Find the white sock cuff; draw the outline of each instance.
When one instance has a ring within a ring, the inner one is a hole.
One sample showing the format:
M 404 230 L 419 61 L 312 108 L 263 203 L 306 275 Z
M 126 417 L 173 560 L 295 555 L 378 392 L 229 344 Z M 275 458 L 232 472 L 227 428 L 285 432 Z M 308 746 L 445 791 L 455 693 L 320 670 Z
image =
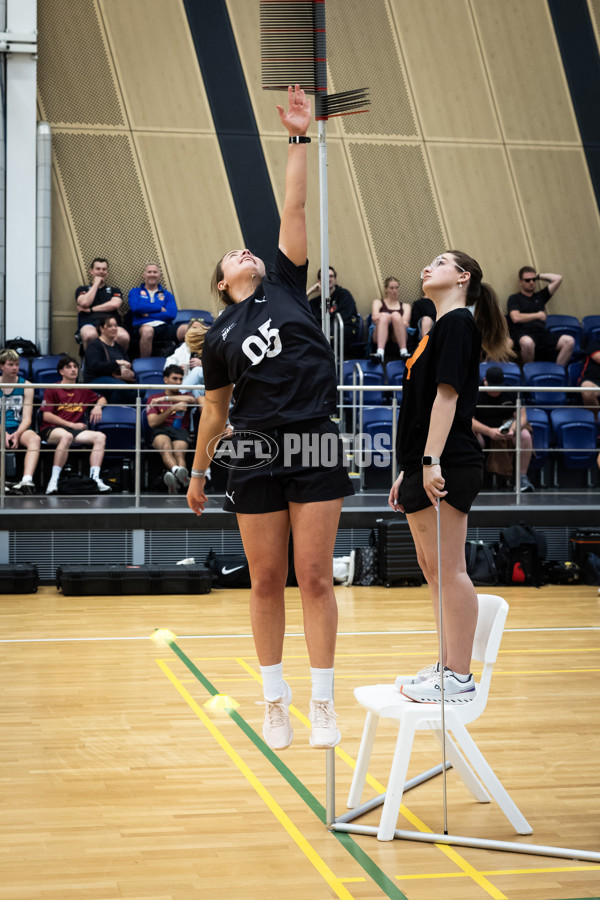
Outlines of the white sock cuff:
M 333 700 L 334 676 L 334 668 L 316 668 L 310 667 L 312 687 L 312 699 L 327 700 Z
M 283 677 L 283 665 L 281 661 L 280 663 L 269 666 L 260 666 L 260 669 L 263 682 L 263 692 L 265 699 L 272 701 L 277 699 L 285 694 L 285 683 Z

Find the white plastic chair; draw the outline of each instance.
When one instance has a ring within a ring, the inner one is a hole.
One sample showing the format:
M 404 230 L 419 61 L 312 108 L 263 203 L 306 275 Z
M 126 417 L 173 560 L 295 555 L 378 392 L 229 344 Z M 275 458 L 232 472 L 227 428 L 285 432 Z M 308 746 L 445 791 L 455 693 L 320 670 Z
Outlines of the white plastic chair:
M 509 605 L 502 597 L 491 595 L 478 595 L 479 611 L 473 650 L 473 658 L 483 662 L 484 666 L 476 697 L 473 701 L 460 706 L 445 705 L 446 739 L 446 757 L 477 801 L 488 802 L 494 798 L 518 834 L 530 834 L 532 829 L 481 753 L 465 726 L 479 717 L 486 707 L 493 666 L 496 660 Z M 416 703 L 403 696 L 393 684 L 381 684 L 355 688 L 354 694 L 359 703 L 368 710 L 360 748 L 348 800 L 348 807 L 352 809 L 360 805 L 379 718 L 398 719 L 399 730 L 377 836 L 380 841 L 392 841 L 398 818 L 414 738 L 416 730 L 431 730 L 442 744 L 441 709 L 440 704 L 426 704 Z

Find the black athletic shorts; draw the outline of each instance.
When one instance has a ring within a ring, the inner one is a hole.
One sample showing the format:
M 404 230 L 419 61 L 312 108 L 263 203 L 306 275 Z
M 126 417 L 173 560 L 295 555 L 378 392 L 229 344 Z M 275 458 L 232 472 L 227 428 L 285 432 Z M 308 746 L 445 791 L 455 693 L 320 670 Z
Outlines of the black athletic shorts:
M 166 435 L 173 441 L 183 441 L 190 445 L 191 443 L 189 434 L 187 429 L 174 427 L 170 425 L 162 425 L 152 429 L 152 439 L 158 435 Z
M 535 361 L 546 361 L 555 362 L 557 354 L 557 344 L 561 335 L 546 330 L 544 331 L 536 331 L 530 335 L 535 344 Z
M 280 511 L 288 508 L 290 502 L 305 503 L 333 500 L 354 494 L 354 489 L 347 473 L 345 453 L 337 426 L 329 418 L 287 424 L 281 428 L 252 432 L 236 432 L 225 442 L 233 452 L 229 458 L 215 454 L 212 464 L 228 464 L 230 468 L 224 506 L 225 511 L 248 514 L 258 514 Z
M 442 474 L 445 480 L 445 488 L 448 492 L 444 500 L 451 506 L 461 512 L 468 513 L 482 486 L 483 478 L 483 464 L 477 465 L 457 467 L 450 467 L 442 466 Z M 433 505 L 423 487 L 423 473 L 421 468 L 405 475 L 399 490 L 399 504 L 403 506 L 406 513 L 411 514 L 428 508 Z

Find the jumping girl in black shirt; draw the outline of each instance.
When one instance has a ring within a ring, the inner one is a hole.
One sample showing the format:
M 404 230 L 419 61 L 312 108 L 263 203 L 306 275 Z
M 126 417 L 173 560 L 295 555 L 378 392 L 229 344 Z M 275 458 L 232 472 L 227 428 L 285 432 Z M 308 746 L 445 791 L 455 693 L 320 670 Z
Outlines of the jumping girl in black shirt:
M 474 699 L 476 688 L 469 668 L 478 612 L 476 593 L 466 571 L 465 550 L 468 512 L 483 483 L 483 454 L 471 426 L 478 395 L 481 348 L 493 360 L 507 360 L 510 355 L 507 324 L 491 286 L 482 282 L 482 270 L 474 259 L 459 251 L 446 251 L 421 272 L 424 294 L 434 302 L 438 316 L 432 330 L 423 338 L 406 365 L 396 447 L 401 471 L 389 494 L 389 506 L 406 513 L 420 565 L 429 586 L 437 621 L 438 613 L 437 506 L 438 502 L 442 537 L 444 689 L 447 700 L 456 703 Z M 435 662 L 411 678 L 395 680 L 402 693 L 416 702 L 440 702 L 440 664 Z M 475 302 L 474 316 L 466 307 Z
M 294 737 L 289 720 L 290 688 L 283 679 L 282 658 L 285 623 L 284 590 L 287 576 L 289 532 L 293 532 L 295 572 L 302 597 L 305 631 L 311 666 L 312 694 L 310 714 L 312 747 L 333 748 L 340 740 L 333 704 L 333 668 L 337 623 L 337 612 L 332 573 L 333 549 L 344 496 L 354 493 L 345 468 L 339 434 L 329 417 L 336 409 L 336 376 L 332 352 L 306 300 L 307 244 L 305 220 L 307 153 L 304 138 L 311 120 L 311 101 L 297 85 L 288 89 L 288 112 L 278 105 L 280 120 L 290 134 L 285 193 L 276 262 L 267 276 L 263 262 L 246 249 L 229 251 L 217 265 L 212 286 L 226 307 L 206 335 L 203 353 L 206 392 L 188 496 L 189 507 L 199 516 L 205 506 L 204 477 L 229 414 L 233 426 L 236 467 L 230 469 L 224 509 L 236 512 L 251 575 L 250 616 L 262 676 L 266 710 L 263 734 L 271 749 L 285 749 Z M 265 437 L 256 441 L 256 431 Z

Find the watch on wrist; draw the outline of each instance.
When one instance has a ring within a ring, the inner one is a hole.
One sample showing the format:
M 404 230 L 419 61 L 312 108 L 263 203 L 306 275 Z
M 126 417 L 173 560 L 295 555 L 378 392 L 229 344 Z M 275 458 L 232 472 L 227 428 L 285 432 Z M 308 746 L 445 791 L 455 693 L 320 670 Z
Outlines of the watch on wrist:
M 311 142 L 311 138 L 305 135 L 293 135 L 289 137 L 289 144 L 303 144 Z
M 432 456 L 422 456 L 422 466 L 426 467 L 430 466 L 439 465 L 440 463 L 440 458 Z

